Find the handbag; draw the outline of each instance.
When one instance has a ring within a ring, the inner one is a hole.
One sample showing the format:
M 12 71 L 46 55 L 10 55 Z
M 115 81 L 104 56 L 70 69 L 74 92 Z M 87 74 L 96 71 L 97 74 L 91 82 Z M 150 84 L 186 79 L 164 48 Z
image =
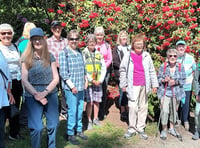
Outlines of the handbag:
M 10 104 L 10 117 L 12 118 L 18 115 L 19 115 L 19 110 L 16 106 L 15 104 Z

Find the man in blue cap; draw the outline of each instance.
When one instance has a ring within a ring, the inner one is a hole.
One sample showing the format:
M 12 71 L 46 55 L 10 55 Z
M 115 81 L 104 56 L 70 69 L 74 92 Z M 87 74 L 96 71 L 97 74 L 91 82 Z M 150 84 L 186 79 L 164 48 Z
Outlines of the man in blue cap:
M 186 96 L 186 98 L 183 98 L 181 102 L 180 109 L 180 113 L 179 117 L 180 117 L 182 123 L 184 123 L 185 130 L 189 131 L 189 122 L 188 118 L 189 114 L 189 107 L 192 91 L 192 84 L 194 73 L 196 68 L 196 64 L 194 59 L 193 56 L 187 53 L 186 52 L 186 42 L 182 40 L 179 40 L 176 44 L 176 48 L 178 52 L 178 62 L 184 65 L 185 70 L 186 74 L 186 83 L 184 84 L 184 88 Z

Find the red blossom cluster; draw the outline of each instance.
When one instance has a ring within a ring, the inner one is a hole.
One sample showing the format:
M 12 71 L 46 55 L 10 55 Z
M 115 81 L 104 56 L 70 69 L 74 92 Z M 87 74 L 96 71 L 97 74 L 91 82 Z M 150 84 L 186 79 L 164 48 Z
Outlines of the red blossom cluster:
M 89 22 L 90 21 L 86 20 L 83 19 L 81 23 L 79 23 L 80 28 L 86 28 L 90 26 Z

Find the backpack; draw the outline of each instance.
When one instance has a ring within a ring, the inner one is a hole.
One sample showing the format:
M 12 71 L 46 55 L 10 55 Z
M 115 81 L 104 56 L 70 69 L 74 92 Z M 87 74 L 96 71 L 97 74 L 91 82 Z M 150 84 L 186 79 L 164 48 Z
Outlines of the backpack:
M 20 37 L 14 44 L 18 47 L 21 42 L 28 39 Z
M 163 76 L 165 74 L 167 65 L 167 62 L 165 60 L 163 70 Z M 180 73 L 181 70 L 181 63 L 178 63 L 178 69 Z

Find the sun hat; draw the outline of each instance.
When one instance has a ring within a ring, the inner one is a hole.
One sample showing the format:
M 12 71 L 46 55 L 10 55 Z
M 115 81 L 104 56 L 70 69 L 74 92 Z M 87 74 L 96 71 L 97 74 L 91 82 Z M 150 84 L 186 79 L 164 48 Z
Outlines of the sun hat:
M 176 42 L 176 46 L 180 45 L 178 44 L 186 45 L 186 42 L 182 40 L 180 40 Z
M 44 33 L 42 29 L 37 27 L 30 30 L 30 38 L 34 37 L 35 36 L 39 36 L 43 37 L 44 35 Z

